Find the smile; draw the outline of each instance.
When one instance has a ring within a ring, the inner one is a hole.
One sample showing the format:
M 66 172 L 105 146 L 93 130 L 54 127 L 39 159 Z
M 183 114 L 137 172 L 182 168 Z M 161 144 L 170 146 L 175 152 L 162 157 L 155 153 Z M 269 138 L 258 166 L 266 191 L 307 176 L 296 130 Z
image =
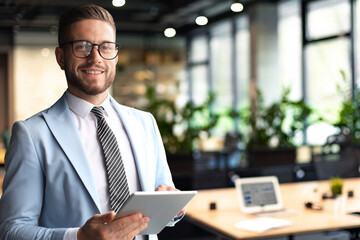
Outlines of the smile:
M 103 72 L 101 71 L 84 71 L 88 74 L 92 74 L 95 75 L 100 74 Z

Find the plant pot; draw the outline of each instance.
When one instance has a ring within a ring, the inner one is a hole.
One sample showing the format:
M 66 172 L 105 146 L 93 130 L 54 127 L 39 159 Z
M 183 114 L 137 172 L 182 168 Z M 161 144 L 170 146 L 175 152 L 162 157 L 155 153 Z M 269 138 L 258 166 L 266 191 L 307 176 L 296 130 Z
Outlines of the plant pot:
M 347 197 L 345 194 L 340 194 L 342 195 L 336 195 L 334 199 L 334 213 L 339 214 L 344 214 L 346 209 L 346 205 Z

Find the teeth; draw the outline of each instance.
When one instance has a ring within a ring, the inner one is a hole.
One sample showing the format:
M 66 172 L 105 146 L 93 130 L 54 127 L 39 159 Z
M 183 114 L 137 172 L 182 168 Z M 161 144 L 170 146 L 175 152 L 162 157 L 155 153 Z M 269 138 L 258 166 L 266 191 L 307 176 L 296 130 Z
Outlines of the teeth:
M 100 74 L 102 72 L 100 71 L 86 71 L 87 74 L 95 74 L 93 75 L 97 74 Z

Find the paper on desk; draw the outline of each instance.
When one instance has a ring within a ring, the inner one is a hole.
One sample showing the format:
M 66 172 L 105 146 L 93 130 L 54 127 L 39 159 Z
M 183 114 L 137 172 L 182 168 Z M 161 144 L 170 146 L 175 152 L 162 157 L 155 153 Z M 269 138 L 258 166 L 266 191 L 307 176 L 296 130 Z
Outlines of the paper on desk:
M 235 227 L 239 229 L 251 231 L 255 232 L 260 233 L 276 228 L 285 227 L 291 225 L 291 222 L 287 220 L 275 218 L 265 217 L 258 217 L 260 218 L 249 219 L 243 220 L 235 224 Z

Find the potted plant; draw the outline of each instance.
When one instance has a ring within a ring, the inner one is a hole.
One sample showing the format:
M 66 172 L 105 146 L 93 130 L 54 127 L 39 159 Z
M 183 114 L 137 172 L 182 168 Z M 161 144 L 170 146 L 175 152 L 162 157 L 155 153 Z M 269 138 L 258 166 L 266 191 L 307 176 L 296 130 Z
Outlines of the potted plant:
M 329 181 L 331 193 L 334 198 L 337 196 L 338 196 L 342 195 L 343 191 L 343 186 L 344 184 L 342 179 L 337 177 L 331 177 Z
M 344 71 L 340 71 L 345 87 L 337 86 L 338 90 L 342 96 L 343 99 L 341 109 L 338 116 L 338 121 L 332 124 L 339 129 L 339 136 L 338 138 L 342 137 L 344 144 L 360 144 L 360 92 L 356 85 L 353 91 L 347 86 L 346 81 L 346 76 Z M 338 143 L 342 146 L 342 141 Z
M 331 177 L 329 181 L 330 189 L 332 196 L 331 196 L 334 200 L 334 212 L 337 213 L 344 213 L 345 211 L 346 200 L 346 196 L 347 195 L 343 194 L 343 189 L 344 183 L 343 179 L 342 179 L 338 177 Z
M 157 122 L 162 138 L 170 167 L 173 172 L 182 173 L 194 171 L 197 165 L 195 156 L 198 156 L 194 152 L 196 144 L 200 137 L 200 132 L 206 132 L 208 136 L 211 136 L 211 130 L 217 125 L 220 115 L 211 113 L 210 108 L 216 96 L 210 92 L 208 99 L 203 104 L 197 105 L 190 101 L 186 103 L 184 107 L 179 107 L 172 101 L 165 99 L 158 99 L 156 96 L 154 87 L 148 87 L 147 92 L 147 98 L 149 102 L 145 109 L 153 114 Z
M 149 103 L 145 110 L 151 112 L 154 116 L 156 120 L 162 136 L 165 148 L 168 153 L 191 152 L 194 148 L 195 141 L 199 139 L 200 132 L 206 132 L 211 136 L 211 129 L 215 127 L 220 116 L 216 114 L 211 113 L 210 108 L 214 100 L 215 96 L 214 94 L 210 93 L 208 99 L 202 104 L 196 105 L 191 101 L 187 102 L 184 107 L 177 107 L 175 103 L 169 100 L 156 98 L 154 87 L 149 87 L 147 91 L 147 97 Z
M 302 100 L 296 101 L 289 100 L 290 89 L 284 89 L 281 97 L 279 101 L 274 103 L 269 106 L 264 106 L 263 100 L 261 92 L 257 89 L 257 95 L 258 97 L 253 111 L 246 109 L 242 111 L 240 117 L 248 127 L 243 135 L 248 137 L 246 147 L 250 166 L 266 166 L 280 164 L 285 164 L 294 163 L 296 159 L 295 138 L 297 134 L 304 130 L 306 121 L 312 111 Z

